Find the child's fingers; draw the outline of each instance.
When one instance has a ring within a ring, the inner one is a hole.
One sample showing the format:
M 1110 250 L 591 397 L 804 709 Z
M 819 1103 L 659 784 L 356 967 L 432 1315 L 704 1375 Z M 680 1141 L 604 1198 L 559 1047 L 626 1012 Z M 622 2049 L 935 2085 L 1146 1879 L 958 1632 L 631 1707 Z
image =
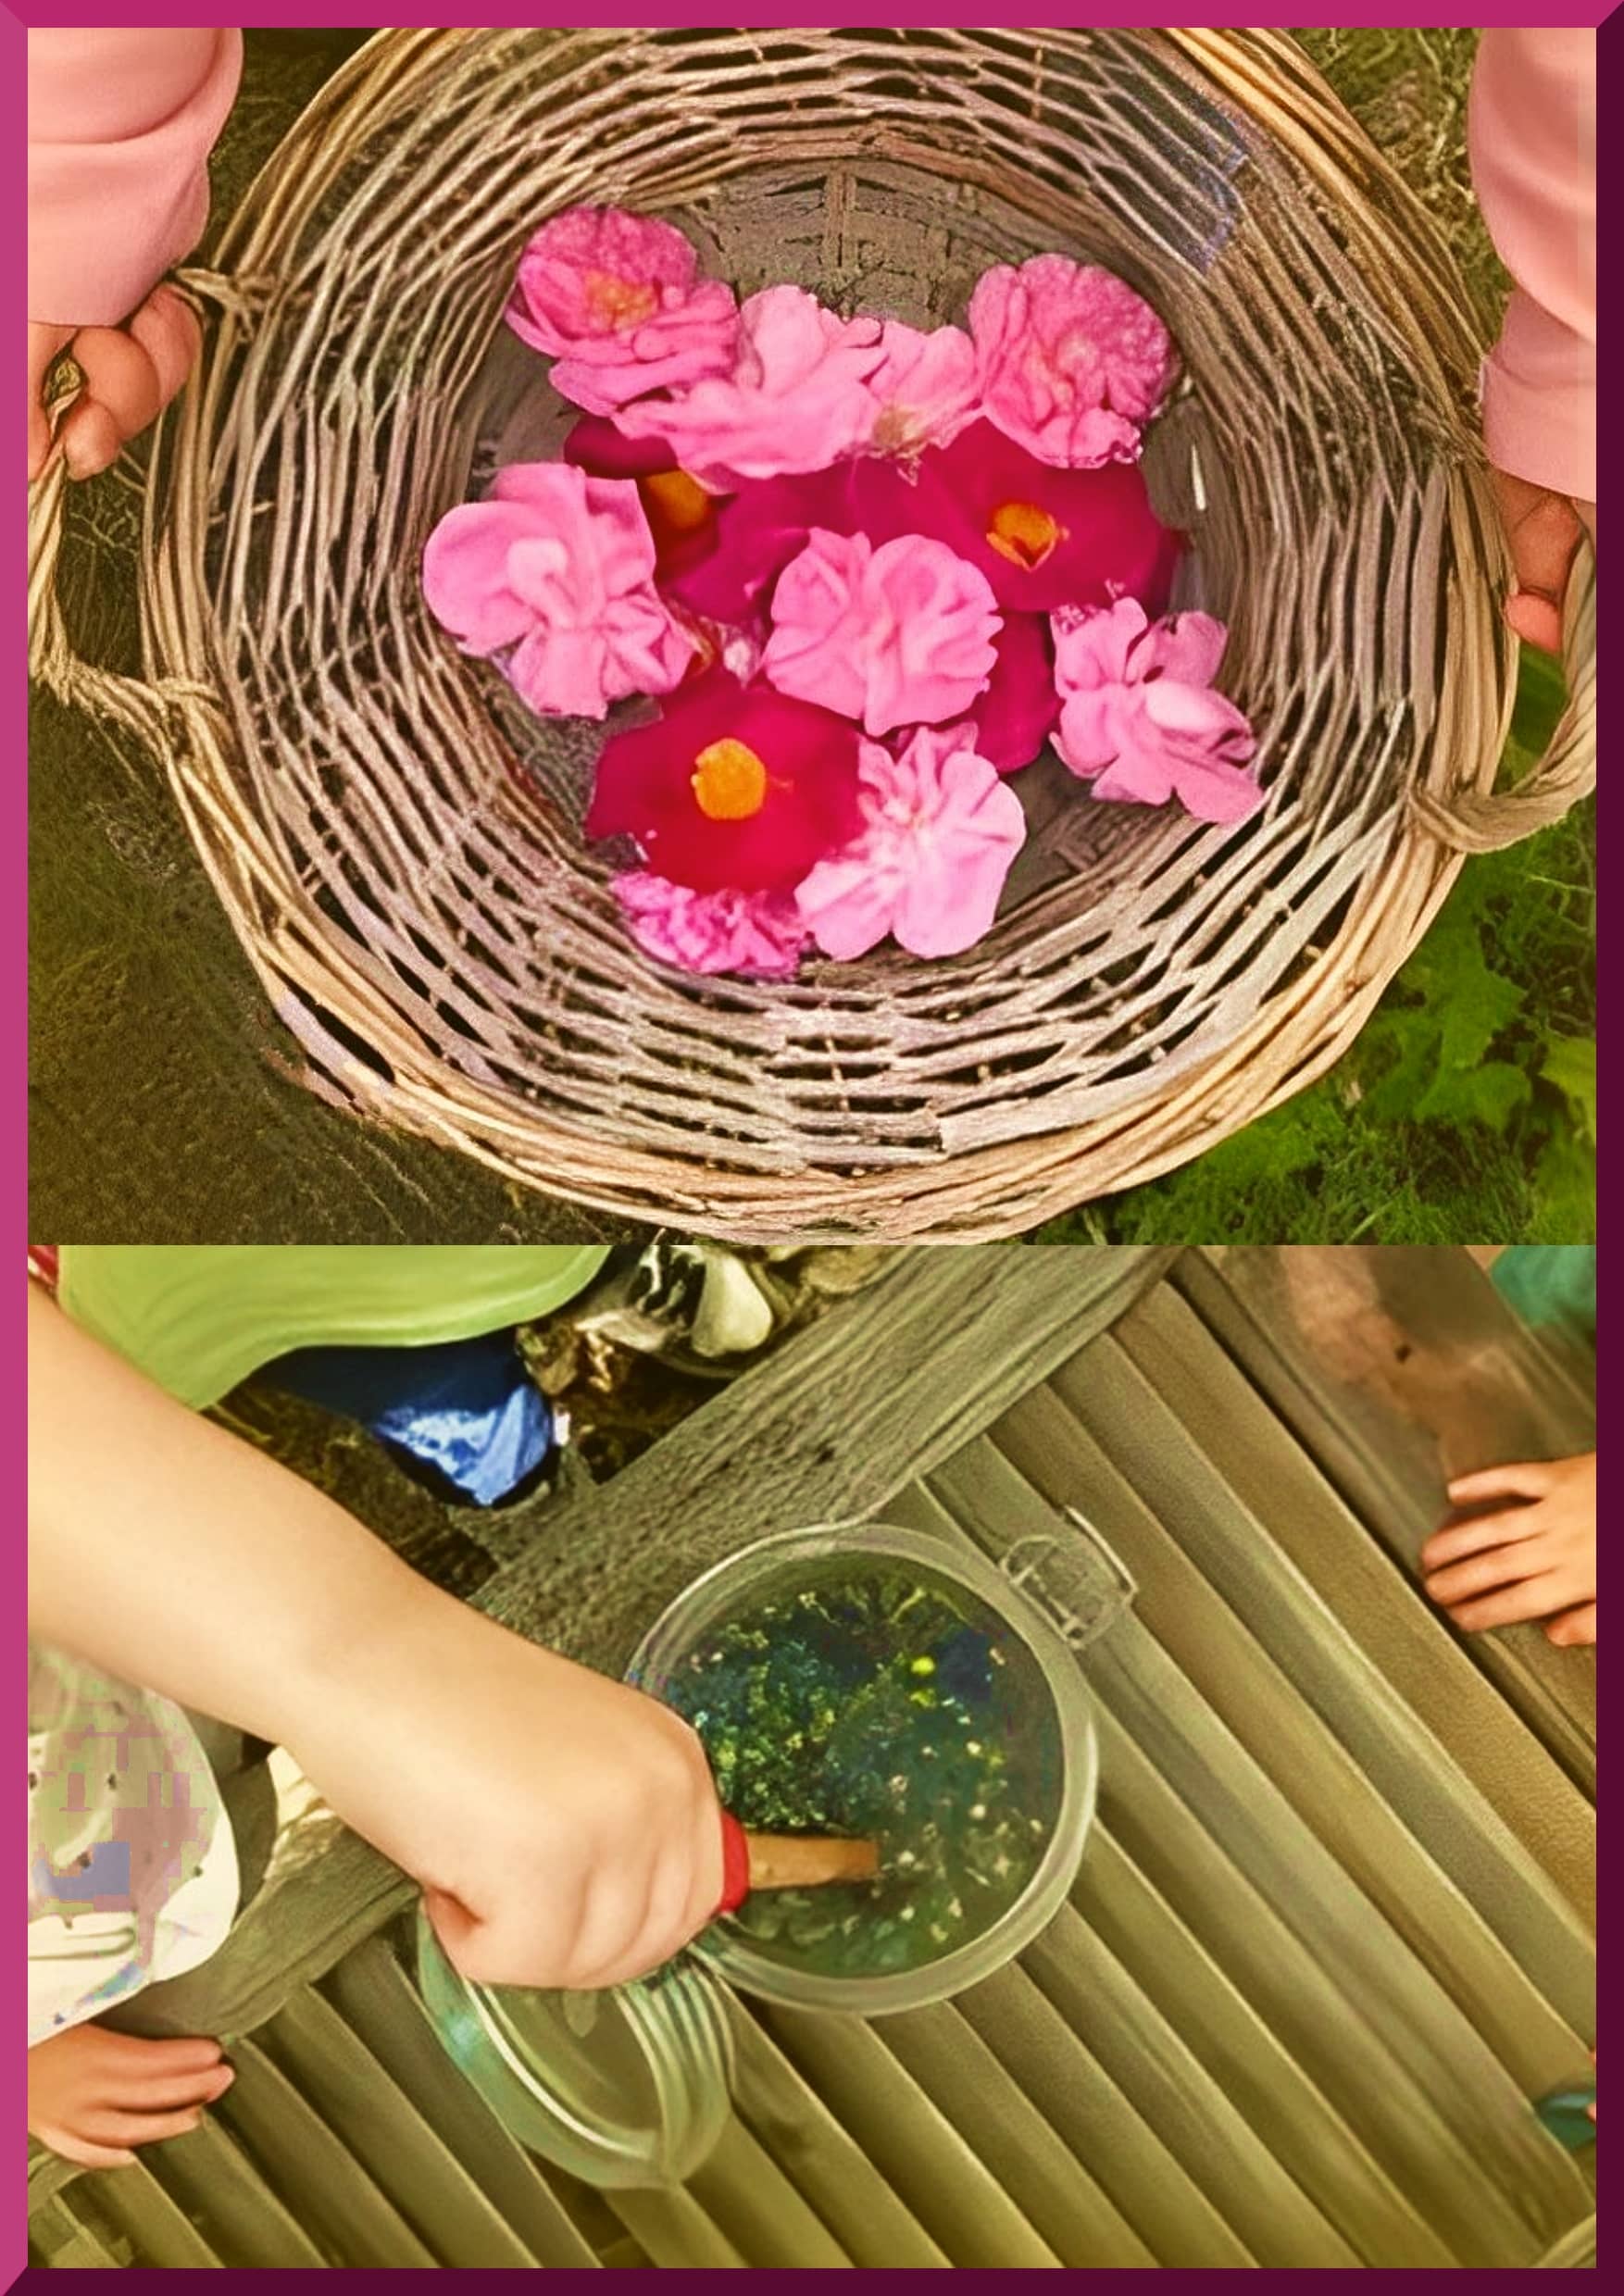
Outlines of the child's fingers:
M 201 352 L 202 330 L 193 310 L 173 289 L 160 285 L 128 321 L 128 332 L 150 358 L 157 378 L 161 406 L 169 405 L 186 381 Z
M 45 2133 L 42 2139 L 48 2148 L 62 2157 L 87 2168 L 112 2168 L 136 2164 L 136 2155 L 133 2151 L 102 2145 L 66 2132 Z
M 144 2073 L 167 2078 L 188 2074 L 206 2074 L 220 2067 L 223 2053 L 219 2040 L 206 2037 L 158 2039 L 126 2034 L 99 2027 L 95 2028 L 100 2052 L 105 2060 L 117 2067 L 120 2081 L 140 2079 Z
M 28 474 L 31 484 L 41 473 L 49 458 L 53 433 L 44 405 L 45 385 L 53 365 L 72 338 L 72 329 L 29 322 L 27 331 L 28 410 Z
M 1543 1525 L 1537 1508 L 1521 1506 L 1507 1513 L 1479 1516 L 1466 1521 L 1447 1525 L 1430 1536 L 1420 1549 L 1419 1561 L 1425 1574 L 1488 1549 L 1518 1543 L 1538 1536 Z
M 1543 1541 L 1530 1541 L 1509 1545 L 1499 1545 L 1427 1574 L 1422 1582 L 1429 1598 L 1447 1607 L 1498 1588 L 1520 1583 L 1546 1572 L 1550 1561 Z
M 1564 1606 L 1564 1591 L 1553 1574 L 1545 1573 L 1468 1600 L 1444 1605 L 1453 1622 L 1463 1630 L 1475 1631 L 1545 1618 Z
M 223 2064 L 185 2072 L 149 2072 L 121 2091 L 121 2101 L 132 2109 L 149 2111 L 217 2102 L 235 2078 L 234 2068 Z
M 1505 1495 L 1520 1495 L 1533 1500 L 1544 1496 L 1554 1488 L 1558 1475 L 1555 1462 L 1514 1462 L 1490 1467 L 1451 1479 L 1447 1487 L 1449 1497 L 1458 1504 Z
M 1572 1647 L 1596 1644 L 1596 1603 L 1591 1601 L 1561 1613 L 1546 1624 L 1544 1630 L 1547 1640 L 1557 1647 Z
M 165 2114 L 107 2110 L 86 2115 L 81 2125 L 83 2135 L 92 2141 L 114 2147 L 132 2145 L 162 2140 L 194 2131 L 201 2123 L 201 2113 L 196 2107 Z
M 71 475 L 82 479 L 108 467 L 124 444 L 154 421 L 163 402 L 157 369 L 149 353 L 131 334 L 118 328 L 81 329 L 74 341 L 74 358 L 84 378 L 84 393 L 64 419 L 61 430 L 63 451 Z

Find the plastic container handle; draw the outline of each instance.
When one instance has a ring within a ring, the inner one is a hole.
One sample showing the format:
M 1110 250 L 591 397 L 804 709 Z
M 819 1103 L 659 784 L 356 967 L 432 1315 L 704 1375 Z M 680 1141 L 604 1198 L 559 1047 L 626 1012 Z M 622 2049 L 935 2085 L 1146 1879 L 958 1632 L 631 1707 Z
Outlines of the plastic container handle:
M 750 1847 L 745 1830 L 738 1819 L 725 1810 L 721 1814 L 723 1868 L 722 1894 L 716 1909 L 716 1917 L 734 1913 L 750 1893 Z

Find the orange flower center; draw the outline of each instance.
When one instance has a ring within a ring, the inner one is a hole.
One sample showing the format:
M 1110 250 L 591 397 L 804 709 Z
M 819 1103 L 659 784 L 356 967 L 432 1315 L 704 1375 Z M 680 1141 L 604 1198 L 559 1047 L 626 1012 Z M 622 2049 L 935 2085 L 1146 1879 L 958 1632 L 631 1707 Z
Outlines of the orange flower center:
M 680 535 L 691 534 L 703 529 L 714 515 L 714 499 L 692 478 L 679 468 L 646 476 L 639 481 L 646 509 L 655 514 L 669 532 Z
M 761 810 L 768 791 L 768 774 L 763 760 L 743 742 L 728 737 L 709 745 L 696 755 L 692 784 L 701 813 L 713 821 L 740 821 L 753 818 Z
M 593 272 L 588 274 L 584 284 L 587 304 L 594 318 L 617 330 L 638 324 L 651 316 L 658 306 L 657 290 L 651 284 L 629 281 L 611 274 Z
M 1046 511 L 1031 502 L 1013 501 L 1001 504 L 993 511 L 986 537 L 991 546 L 1008 560 L 1026 570 L 1033 570 L 1044 563 L 1066 536 L 1066 530 Z

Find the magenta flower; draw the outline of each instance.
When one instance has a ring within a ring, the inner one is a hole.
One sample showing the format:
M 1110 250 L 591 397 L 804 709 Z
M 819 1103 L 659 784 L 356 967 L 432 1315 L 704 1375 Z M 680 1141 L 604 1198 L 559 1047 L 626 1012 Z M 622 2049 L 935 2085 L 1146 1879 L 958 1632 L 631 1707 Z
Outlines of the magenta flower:
M 859 957 L 891 933 L 906 950 L 924 957 L 956 955 L 973 945 L 989 929 L 1011 864 L 1025 840 L 1025 820 L 1020 802 L 989 761 L 976 753 L 972 728 L 920 728 L 896 757 L 877 742 L 863 742 L 860 769 L 862 829 L 846 849 L 814 866 L 797 890 L 797 905 L 821 949 L 835 958 Z
M 1176 356 L 1168 331 L 1150 306 L 1121 280 L 1099 267 L 1083 265 L 1058 254 L 1044 254 L 1016 268 L 997 265 L 982 274 L 971 296 L 968 319 L 977 351 L 982 409 L 996 427 L 1046 464 L 1083 468 L 1138 459 L 1141 429 L 1162 403 L 1176 369 Z
M 996 659 L 986 691 L 970 705 L 967 717 L 975 732 L 974 748 L 1004 775 L 1030 765 L 1041 753 L 1059 719 L 1061 702 L 1055 684 L 1055 666 L 1047 620 L 1035 615 L 1006 615 L 995 643 Z
M 977 422 L 950 447 L 922 456 L 911 504 L 893 494 L 868 510 L 911 518 L 916 530 L 935 534 L 986 576 L 1001 608 L 1047 614 L 1064 605 L 1108 604 L 1120 593 L 1137 596 L 1155 613 L 1165 607 L 1181 543 L 1155 516 L 1141 470 L 1122 464 L 1090 469 L 1059 468 L 1041 462 L 986 422 Z
M 824 854 L 847 842 L 857 824 L 857 730 L 843 718 L 756 684 L 746 687 L 719 668 L 686 685 L 668 701 L 656 721 L 613 736 L 601 751 L 585 830 L 593 839 L 626 834 L 635 838 L 654 873 L 702 892 L 789 891 Z
M 717 503 L 713 545 L 706 553 L 673 568 L 668 588 L 685 608 L 726 626 L 754 618 L 781 572 L 802 550 L 814 528 L 843 534 L 856 530 L 859 523 L 856 474 L 887 466 L 845 460 L 822 472 L 780 476 L 748 483 Z
M 582 206 L 556 215 L 535 234 L 523 254 L 506 318 L 522 340 L 556 361 L 550 379 L 562 396 L 601 415 L 653 391 L 680 389 L 731 368 L 740 321 L 733 292 L 721 282 L 698 280 L 696 253 L 680 231 L 662 222 L 618 209 Z
M 693 974 L 736 973 L 756 978 L 781 978 L 793 973 L 811 937 L 792 896 L 773 892 L 697 892 L 645 871 L 621 873 L 612 884 L 631 935 L 655 959 Z
M 504 656 L 504 670 L 527 705 L 541 713 L 603 718 L 613 702 L 631 694 L 668 693 L 683 677 L 693 649 L 654 589 L 655 550 L 633 483 L 593 479 L 568 465 L 515 464 L 499 472 L 490 499 L 456 506 L 442 518 L 424 549 L 423 585 L 430 609 L 469 655 Z
M 750 297 L 742 307 L 736 363 L 728 375 L 699 381 L 668 401 L 625 406 L 615 418 L 628 437 L 665 439 L 683 468 L 706 485 L 728 491 L 741 480 L 817 470 L 864 447 L 873 428 L 876 406 L 866 383 L 882 361 L 880 321 L 869 318 L 843 321 L 800 288 L 781 284 Z
M 937 541 L 911 534 L 874 549 L 864 535 L 842 536 L 818 528 L 780 577 L 770 600 L 771 631 L 762 659 L 762 672 L 779 690 L 859 719 L 870 736 L 960 715 L 985 687 L 995 660 L 993 643 L 1000 622 L 986 579 Z
M 867 384 L 878 410 L 868 447 L 872 453 L 906 457 L 916 455 L 928 446 L 947 444 L 976 418 L 981 399 L 975 346 L 962 329 L 947 325 L 927 333 L 895 321 L 886 321 L 881 330 L 881 362 Z
M 1243 819 L 1264 802 L 1264 792 L 1243 767 L 1255 752 L 1253 731 L 1239 707 L 1212 687 L 1228 633 L 1222 624 L 1201 613 L 1189 613 L 1152 624 L 1137 602 L 1124 599 L 1109 609 L 1056 616 L 1056 682 L 1063 705 L 1056 747 L 1070 770 L 1092 782 L 1096 798 L 1161 805 L 1174 796 L 1198 819 L 1228 823 Z

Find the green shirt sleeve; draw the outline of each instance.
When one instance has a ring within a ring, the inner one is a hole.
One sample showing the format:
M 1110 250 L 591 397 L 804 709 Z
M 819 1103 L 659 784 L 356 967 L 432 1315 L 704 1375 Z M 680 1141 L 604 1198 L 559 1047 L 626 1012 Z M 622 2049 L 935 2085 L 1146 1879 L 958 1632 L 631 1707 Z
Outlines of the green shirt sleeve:
M 215 1403 L 259 1366 L 296 1348 L 314 1345 L 423 1345 L 475 1336 L 551 1312 L 585 1290 L 608 1256 L 603 1246 L 64 1246 L 61 1250 L 58 1296 L 66 1313 L 181 1400 L 200 1409 Z

